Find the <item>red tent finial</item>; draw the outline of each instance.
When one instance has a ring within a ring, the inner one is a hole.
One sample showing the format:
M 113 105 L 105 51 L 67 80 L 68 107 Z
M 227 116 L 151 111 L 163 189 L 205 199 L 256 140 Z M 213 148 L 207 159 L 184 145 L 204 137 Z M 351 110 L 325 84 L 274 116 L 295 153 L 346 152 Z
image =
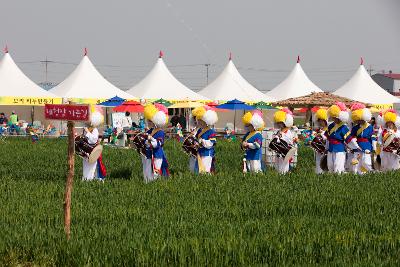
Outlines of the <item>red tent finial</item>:
M 298 55 L 297 59 L 297 63 L 300 63 L 300 56 Z
M 232 52 L 229 52 L 229 61 L 233 60 L 232 59 Z
M 364 61 L 362 56 L 360 60 L 360 65 L 363 65 Z
M 163 58 L 164 54 L 162 50 L 160 50 L 159 54 L 159 58 Z
M 5 46 L 3 51 L 5 52 L 3 53 L 8 53 L 9 51 L 8 50 L 8 46 L 7 45 Z
M 87 56 L 88 52 L 87 48 L 85 46 L 84 51 L 84 56 Z

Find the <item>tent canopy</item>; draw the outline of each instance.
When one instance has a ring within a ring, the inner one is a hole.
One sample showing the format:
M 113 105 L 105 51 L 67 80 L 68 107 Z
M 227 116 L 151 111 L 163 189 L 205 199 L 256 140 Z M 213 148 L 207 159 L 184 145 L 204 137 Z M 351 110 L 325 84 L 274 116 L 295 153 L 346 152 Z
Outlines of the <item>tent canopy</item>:
M 208 98 L 198 94 L 188 88 L 176 79 L 171 73 L 165 64 L 162 58 L 162 54 L 160 52 L 160 56 L 151 71 L 137 84 L 127 91 L 128 93 L 133 95 L 141 99 L 159 99 L 161 98 L 169 101 L 190 99 L 191 100 L 208 100 Z
M 361 64 L 355 74 L 341 87 L 334 92 L 334 94 L 351 99 L 355 101 L 364 102 L 374 104 L 388 104 L 399 103 L 400 99 L 392 95 L 375 83 L 366 70 L 363 64 Z
M 106 80 L 97 70 L 86 54 L 74 71 L 63 81 L 55 87 L 49 90 L 60 97 L 68 98 L 91 99 L 108 99 L 115 96 L 127 99 L 134 99 L 135 97 L 119 89 Z
M 27 77 L 16 64 L 8 52 L 5 54 L 0 62 L 0 97 L 24 97 L 47 98 L 53 98 L 57 97 L 56 95 L 43 89 Z
M 267 96 L 274 98 L 279 101 L 291 98 L 303 96 L 311 94 L 313 92 L 324 92 L 320 88 L 315 85 L 308 77 L 303 70 L 298 59 L 298 61 L 294 68 L 285 80 L 284 80 L 272 90 L 266 93 Z
M 111 98 L 106 100 L 106 101 L 99 103 L 98 105 L 106 107 L 115 107 L 120 105 L 124 102 L 126 101 L 126 100 L 117 96 Z
M 207 97 L 214 101 L 228 101 L 234 98 L 246 102 L 257 102 L 261 101 L 270 102 L 276 100 L 272 97 L 267 96 L 258 90 L 253 86 L 249 82 L 243 78 L 235 66 L 231 59 L 230 59 L 224 70 L 220 74 L 216 79 L 198 93 Z
M 223 104 L 216 106 L 216 107 L 221 109 L 238 110 L 253 110 L 257 108 L 251 105 L 248 105 L 245 103 L 237 99 L 233 99 L 233 100 L 227 102 Z

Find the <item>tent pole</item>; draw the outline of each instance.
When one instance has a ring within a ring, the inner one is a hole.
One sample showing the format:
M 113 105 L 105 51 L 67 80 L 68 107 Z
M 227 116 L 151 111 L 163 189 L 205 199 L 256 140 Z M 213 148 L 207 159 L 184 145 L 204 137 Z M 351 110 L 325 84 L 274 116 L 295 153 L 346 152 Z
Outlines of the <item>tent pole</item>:
M 32 106 L 31 111 L 31 122 L 33 125 L 34 117 L 34 106 Z
M 234 131 L 236 135 L 236 110 L 235 108 L 234 115 Z

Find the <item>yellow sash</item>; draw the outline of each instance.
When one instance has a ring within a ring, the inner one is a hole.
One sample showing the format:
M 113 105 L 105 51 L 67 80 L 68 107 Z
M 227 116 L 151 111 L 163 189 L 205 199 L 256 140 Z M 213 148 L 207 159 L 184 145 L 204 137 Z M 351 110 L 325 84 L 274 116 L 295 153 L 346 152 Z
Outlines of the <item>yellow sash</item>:
M 207 127 L 203 129 L 201 129 L 203 130 L 199 133 L 198 138 L 201 138 L 203 134 L 204 134 L 211 128 Z
M 254 131 L 250 133 L 249 133 L 245 140 L 244 141 L 246 142 L 251 138 L 258 133 L 260 132 L 258 131 Z
M 154 137 L 153 136 L 162 129 L 158 128 L 153 128 L 153 129 L 150 135 L 150 136 Z
M 361 135 L 364 130 L 370 125 L 366 122 L 366 123 L 361 126 L 357 131 L 357 136 Z
M 335 125 L 330 131 L 328 128 L 328 134 L 330 135 L 338 130 L 344 123 L 342 122 L 338 123 L 340 124 L 335 124 Z

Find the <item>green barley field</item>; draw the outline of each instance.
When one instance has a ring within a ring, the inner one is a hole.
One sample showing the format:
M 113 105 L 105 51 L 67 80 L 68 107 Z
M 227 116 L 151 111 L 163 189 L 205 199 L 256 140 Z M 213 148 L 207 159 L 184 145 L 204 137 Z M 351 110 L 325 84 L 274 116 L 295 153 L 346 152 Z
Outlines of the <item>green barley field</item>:
M 132 266 L 137 265 L 160 266 L 193 265 L 209 266 L 300 265 L 400 265 L 400 173 L 374 174 L 362 176 L 345 175 L 339 176 L 330 175 L 314 176 L 312 150 L 301 147 L 298 167 L 292 174 L 281 176 L 270 170 L 264 174 L 254 175 L 241 174 L 242 155 L 238 144 L 220 141 L 217 146 L 217 176 L 193 176 L 187 171 L 188 159 L 177 142 L 168 140 L 165 147 L 172 175 L 169 179 L 147 184 L 142 183 L 140 159 L 136 151 L 105 147 L 104 158 L 109 174 L 105 183 L 80 181 L 81 169 L 81 159 L 76 157 L 77 163 L 73 194 L 71 240 L 66 242 L 63 230 L 63 196 L 66 171 L 66 139 L 42 140 L 33 145 L 29 139 L 9 139 L 0 145 L 0 266 Z

